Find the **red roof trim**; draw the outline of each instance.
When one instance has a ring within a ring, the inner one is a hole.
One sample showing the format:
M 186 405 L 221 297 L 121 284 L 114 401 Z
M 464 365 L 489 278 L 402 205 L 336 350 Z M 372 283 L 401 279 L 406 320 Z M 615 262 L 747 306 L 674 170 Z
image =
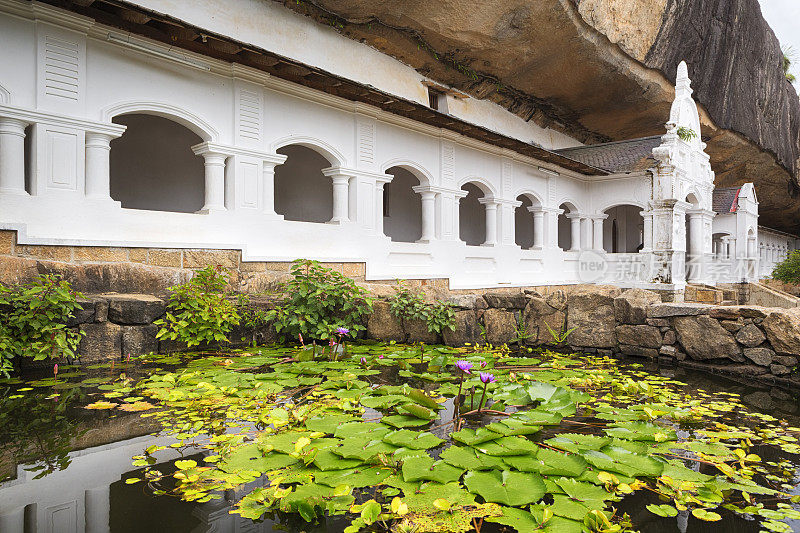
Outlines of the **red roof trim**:
M 738 190 L 737 188 L 736 194 L 733 200 L 730 210 L 731 213 L 735 213 L 737 211 L 738 207 L 738 199 L 741 191 L 740 187 Z

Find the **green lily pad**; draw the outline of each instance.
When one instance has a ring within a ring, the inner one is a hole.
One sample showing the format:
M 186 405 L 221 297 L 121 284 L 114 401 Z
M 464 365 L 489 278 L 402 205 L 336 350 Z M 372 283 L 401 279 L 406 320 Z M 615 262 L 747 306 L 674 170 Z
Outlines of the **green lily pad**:
M 404 447 L 419 450 L 433 448 L 438 446 L 445 441 L 428 432 L 422 432 L 402 429 L 394 431 L 384 436 L 383 441 L 399 447 Z
M 450 446 L 440 454 L 440 458 L 451 465 L 469 470 L 480 470 L 503 469 L 503 460 L 498 457 L 493 456 L 482 453 L 470 447 L 456 446 Z
M 545 484 L 539 474 L 515 472 L 505 470 L 501 471 L 469 472 L 464 478 L 464 483 L 469 491 L 482 497 L 485 501 L 517 507 L 537 502 L 545 493 Z
M 297 459 L 289 455 L 277 452 L 263 452 L 261 447 L 257 444 L 249 444 L 235 449 L 226 459 L 218 463 L 219 468 L 224 471 L 230 473 L 241 471 L 256 471 L 262 473 L 282 468 L 288 466 L 297 462 Z
M 418 427 L 428 425 L 431 421 L 428 419 L 419 418 L 414 416 L 398 415 L 392 415 L 390 416 L 386 416 L 381 419 L 381 422 L 397 428 L 414 427 Z
M 407 482 L 411 482 L 425 480 L 434 481 L 442 484 L 457 481 L 464 472 L 464 469 L 453 466 L 443 461 L 436 461 L 427 455 L 406 458 L 402 466 L 403 479 Z
M 393 472 L 390 469 L 382 467 L 372 466 L 320 472 L 315 477 L 316 483 L 322 484 L 327 486 L 334 487 L 345 485 L 355 488 L 370 486 L 379 484 Z

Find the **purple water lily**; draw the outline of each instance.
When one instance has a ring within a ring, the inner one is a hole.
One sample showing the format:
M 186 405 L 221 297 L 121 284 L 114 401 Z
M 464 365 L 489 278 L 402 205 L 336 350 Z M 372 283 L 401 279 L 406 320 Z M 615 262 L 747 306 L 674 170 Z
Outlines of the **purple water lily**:
M 348 328 L 343 327 L 339 327 L 336 329 L 336 333 L 340 336 L 344 336 L 349 335 L 350 331 Z
M 494 375 L 490 373 L 481 372 L 479 377 L 484 386 L 480 403 L 478 409 L 479 413 L 484 407 L 484 402 L 488 385 L 488 384 L 497 381 Z
M 457 368 L 462 372 L 466 374 L 471 374 L 470 370 L 472 369 L 473 365 L 473 364 L 467 361 L 463 360 L 460 360 L 455 363 L 456 368 Z
M 366 365 L 367 363 L 367 361 L 365 357 L 361 357 L 360 359 L 360 363 L 363 365 Z

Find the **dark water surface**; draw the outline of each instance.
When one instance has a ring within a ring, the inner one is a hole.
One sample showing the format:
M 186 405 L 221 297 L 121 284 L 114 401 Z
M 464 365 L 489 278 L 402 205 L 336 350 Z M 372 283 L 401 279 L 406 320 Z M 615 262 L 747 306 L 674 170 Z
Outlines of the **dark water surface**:
M 57 382 L 51 376 L 26 376 L 24 381 L 0 386 L 0 533 L 139 533 L 196 533 L 205 532 L 240 533 L 269 531 L 312 532 L 341 532 L 350 522 L 338 516 L 319 525 L 307 524 L 299 516 L 277 515 L 255 522 L 228 512 L 238 495 L 245 494 L 264 481 L 258 480 L 236 492 L 226 491 L 223 498 L 205 503 L 188 503 L 171 496 L 153 496 L 145 484 L 125 484 L 126 479 L 141 475 L 142 469 L 131 466 L 131 458 L 152 445 L 170 445 L 175 439 L 158 435 L 159 425 L 155 420 L 135 412 L 84 410 L 86 404 L 102 399 L 96 387 L 113 380 L 123 371 L 130 377 L 143 377 L 148 369 L 117 364 L 115 368 L 62 368 Z M 652 365 L 646 368 L 653 374 L 671 377 L 688 384 L 691 389 L 739 394 L 743 403 L 751 409 L 785 420 L 792 426 L 800 426 L 800 403 L 795 395 L 775 388 L 766 388 L 690 370 Z M 644 509 L 647 504 L 659 502 L 657 496 L 647 491 L 637 491 L 615 506 L 622 512 L 627 512 L 642 533 L 705 532 L 746 533 L 762 531 L 759 522 L 719 510 L 724 518 L 718 522 L 701 522 L 685 511 L 674 518 L 661 518 Z M 800 456 L 785 453 L 774 447 L 758 446 L 753 449 L 765 461 L 789 460 L 794 466 L 794 494 L 800 494 Z M 154 468 L 166 473 L 176 469 L 171 462 L 180 457 L 179 452 L 167 449 L 156 455 L 161 462 Z M 440 417 L 448 421 L 453 411 L 451 399 Z M 486 523 L 483 532 L 497 532 L 504 527 Z M 793 531 L 800 532 L 800 523 L 790 523 Z

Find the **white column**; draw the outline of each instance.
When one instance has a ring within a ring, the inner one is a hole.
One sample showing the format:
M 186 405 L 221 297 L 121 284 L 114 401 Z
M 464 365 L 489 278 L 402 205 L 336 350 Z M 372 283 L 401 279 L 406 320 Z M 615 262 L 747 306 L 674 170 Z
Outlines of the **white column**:
M 498 202 L 492 198 L 482 198 L 478 201 L 483 204 L 485 208 L 486 230 L 486 239 L 483 245 L 486 246 L 495 246 L 497 243 L 497 214 Z
M 592 248 L 596 251 L 601 252 L 603 251 L 603 224 L 608 215 L 597 215 L 592 217 L 593 227 L 593 244 Z
M 262 187 L 261 210 L 263 214 L 271 216 L 277 216 L 275 209 L 275 199 L 274 195 L 275 189 L 275 167 L 278 165 L 274 162 L 264 160 L 262 170 Z
M 349 185 L 350 177 L 342 174 L 337 174 L 329 177 L 331 177 L 333 184 L 333 216 L 329 223 L 334 224 L 343 224 L 349 222 Z
M 386 179 L 377 179 L 375 183 L 375 224 L 374 222 L 375 230 L 377 235 L 384 235 L 384 217 L 383 215 L 384 211 L 383 192 L 385 184 L 390 182 L 393 176 L 390 176 Z
M 225 170 L 227 154 L 213 149 L 211 143 L 205 142 L 192 147 L 193 152 L 197 155 L 201 155 L 204 159 L 205 175 L 205 200 L 203 208 L 198 212 L 202 213 L 209 213 L 213 212 L 226 211 L 225 202 Z
M 653 235 L 653 216 L 652 211 L 643 211 L 639 213 L 643 218 L 643 245 L 642 252 L 648 252 L 652 251 Z
M 498 211 L 500 235 L 500 244 L 507 246 L 516 246 L 515 239 L 515 209 L 521 205 L 521 201 L 511 200 L 504 200 L 499 202 Z
M 24 143 L 26 123 L 20 120 L 9 118 L 0 118 L 0 194 L 9 194 L 26 195 L 25 184 L 25 166 Z
M 435 218 L 436 214 L 435 207 L 435 201 L 436 193 L 431 191 L 424 191 L 419 193 L 421 196 L 422 205 L 421 222 L 421 239 L 417 242 L 424 243 L 428 243 L 435 239 Z
M 696 259 L 703 251 L 703 219 L 699 213 L 689 213 L 689 223 L 690 241 L 688 248 L 688 253 L 692 256 L 691 259 Z
M 729 244 L 729 240 L 730 240 L 728 236 L 721 237 L 720 254 L 720 258 L 723 260 L 727 260 L 730 256 Z
M 538 207 L 528 207 L 528 209 L 533 215 L 533 249 L 542 249 L 544 241 L 544 211 Z
M 546 248 L 555 250 L 559 249 L 558 244 L 558 217 L 564 212 L 562 209 L 545 207 L 541 209 L 545 214 L 544 220 L 545 224 L 544 232 L 546 236 L 543 245 Z
M 86 132 L 85 145 L 86 156 L 85 165 L 86 172 L 85 179 L 85 193 L 86 197 L 99 200 L 111 200 L 110 193 L 110 141 L 117 137 L 104 133 Z
M 565 216 L 570 220 L 571 226 L 571 244 L 570 251 L 579 251 L 581 248 L 581 215 L 576 213 L 570 213 Z
M 110 488 L 107 484 L 106 486 L 88 490 L 85 491 L 85 533 L 108 533 L 110 530 Z

